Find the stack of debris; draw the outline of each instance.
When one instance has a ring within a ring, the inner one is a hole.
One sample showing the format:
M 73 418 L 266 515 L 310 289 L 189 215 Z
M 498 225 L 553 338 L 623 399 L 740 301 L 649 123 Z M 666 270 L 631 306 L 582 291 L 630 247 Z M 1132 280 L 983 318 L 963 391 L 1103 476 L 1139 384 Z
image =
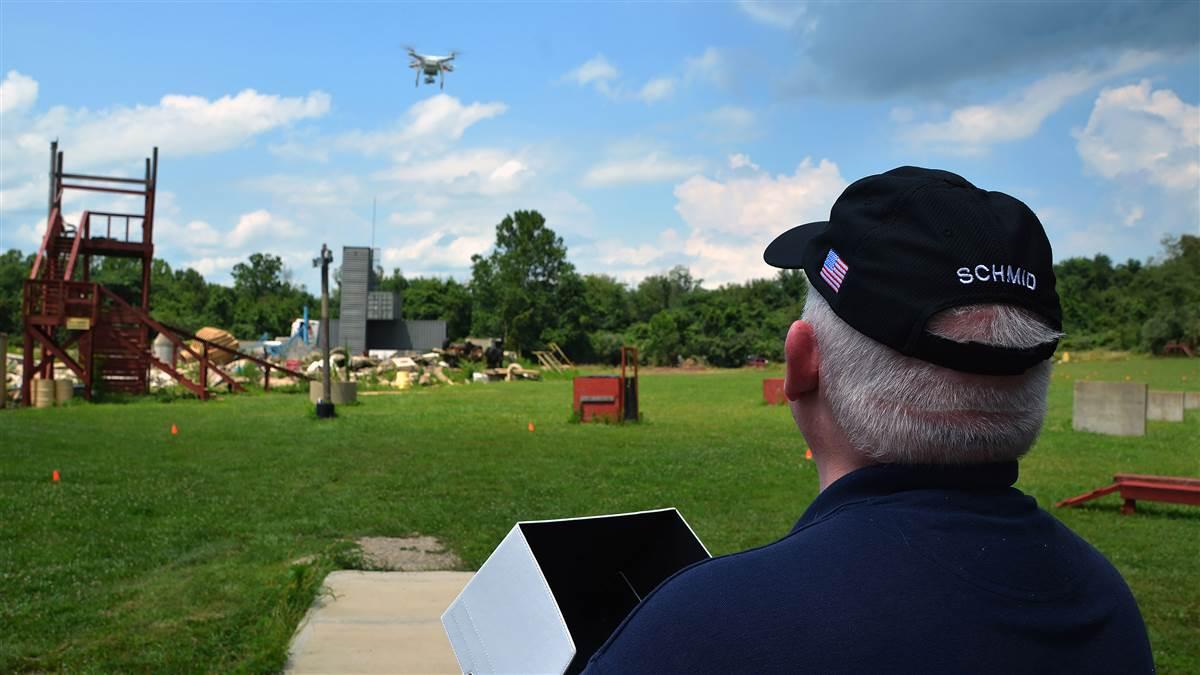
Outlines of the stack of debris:
M 501 368 L 490 368 L 476 374 L 475 381 L 513 381 L 521 379 L 528 380 L 536 380 L 540 379 L 540 371 L 523 368 L 519 363 L 510 363 L 507 367 Z M 484 376 L 482 378 L 478 377 L 480 375 Z
M 7 399 L 8 405 L 14 405 L 20 402 L 20 392 L 24 370 L 23 365 L 23 356 L 19 354 L 5 354 L 6 366 L 4 380 L 4 389 L 0 393 Z M 71 388 L 79 384 L 77 376 L 60 361 L 56 361 L 52 376 L 56 382 L 69 383 Z
M 427 386 L 436 382 L 451 385 L 457 384 L 445 373 L 451 367 L 438 353 L 432 352 L 414 357 L 395 357 L 384 359 L 367 356 L 352 356 L 348 358 L 344 350 L 332 350 L 330 355 L 331 377 L 340 380 L 381 384 L 385 383 L 400 389 L 406 389 L 413 385 Z M 305 373 L 314 377 L 320 374 L 323 366 L 319 355 L 312 355 Z
M 203 327 L 195 335 L 200 338 L 235 351 L 239 350 L 241 344 L 230 332 L 214 327 Z M 209 360 L 219 365 L 224 365 L 232 362 L 235 358 L 233 354 L 222 349 L 216 348 L 209 348 L 208 353 Z M 203 354 L 204 347 L 199 341 L 194 341 L 188 346 L 197 354 Z M 181 361 L 195 360 L 185 349 L 180 355 Z
M 7 362 L 4 393 L 11 402 L 19 401 L 20 395 L 21 380 L 23 372 L 23 360 L 21 355 L 17 354 L 5 354 L 6 364 Z

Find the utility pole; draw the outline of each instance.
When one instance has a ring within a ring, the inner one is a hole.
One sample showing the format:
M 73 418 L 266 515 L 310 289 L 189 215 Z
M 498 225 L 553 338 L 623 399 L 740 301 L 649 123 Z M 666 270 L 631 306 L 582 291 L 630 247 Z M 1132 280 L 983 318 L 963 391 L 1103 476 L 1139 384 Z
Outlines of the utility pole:
M 333 254 L 324 243 L 319 258 L 313 259 L 313 267 L 321 267 L 321 321 L 319 335 L 323 358 L 322 376 L 323 392 L 322 397 L 316 405 L 316 413 L 318 418 L 331 418 L 335 416 L 331 393 L 330 352 L 329 286 L 328 281 L 328 273 L 329 265 L 333 260 Z

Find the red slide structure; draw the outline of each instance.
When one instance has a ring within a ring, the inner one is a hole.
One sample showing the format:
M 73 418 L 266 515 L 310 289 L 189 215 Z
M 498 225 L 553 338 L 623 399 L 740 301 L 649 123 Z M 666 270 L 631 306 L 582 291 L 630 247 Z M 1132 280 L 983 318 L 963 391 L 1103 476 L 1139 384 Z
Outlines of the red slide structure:
M 1162 476 L 1131 474 L 1115 474 L 1113 484 L 1099 488 L 1078 496 L 1057 502 L 1056 507 L 1069 507 L 1119 491 L 1124 503 L 1120 510 L 1122 514 L 1127 515 L 1135 512 L 1137 500 L 1183 504 L 1200 506 L 1200 478 Z

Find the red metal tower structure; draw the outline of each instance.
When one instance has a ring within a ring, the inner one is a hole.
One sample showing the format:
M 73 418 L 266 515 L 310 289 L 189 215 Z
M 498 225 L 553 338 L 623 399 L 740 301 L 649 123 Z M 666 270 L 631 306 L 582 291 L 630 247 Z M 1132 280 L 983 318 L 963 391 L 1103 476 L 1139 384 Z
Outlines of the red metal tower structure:
M 153 226 L 157 173 L 157 147 L 146 161 L 142 179 L 64 173 L 64 156 L 55 142 L 51 144 L 49 201 L 46 232 L 24 289 L 24 372 L 22 384 L 23 405 L 31 404 L 31 381 L 36 374 L 47 380 L 54 377 L 53 360 L 58 359 L 80 378 L 87 398 L 98 385 L 113 391 L 137 393 L 148 391 L 149 327 L 143 319 L 149 316 L 150 274 L 153 255 Z M 141 260 L 141 306 L 134 306 L 102 286 L 90 281 L 92 256 L 136 258 Z M 141 196 L 142 213 L 83 212 L 78 223 L 67 223 L 63 211 L 64 192 L 70 190 Z M 67 352 L 73 346 L 77 346 L 77 359 Z
M 46 232 L 25 286 L 23 302 L 24 336 L 23 406 L 32 404 L 32 378 L 53 379 L 55 358 L 77 375 L 89 400 L 98 387 L 107 391 L 147 393 L 152 363 L 202 399 L 208 398 L 209 373 L 239 392 L 244 388 L 209 359 L 209 348 L 219 349 L 264 366 L 265 387 L 269 388 L 272 368 L 306 380 L 307 376 L 202 339 L 184 330 L 164 325 L 151 317 L 149 309 L 155 199 L 157 182 L 158 148 L 146 159 L 143 179 L 64 173 L 63 155 L 55 142 L 51 144 L 49 205 Z M 93 256 L 133 258 L 141 261 L 140 303 L 134 304 L 89 278 Z M 67 222 L 63 213 L 63 195 L 68 190 L 140 196 L 142 213 L 83 211 L 77 224 Z M 175 344 L 176 354 L 189 354 L 199 362 L 199 375 L 194 381 L 150 353 L 150 331 L 165 335 Z

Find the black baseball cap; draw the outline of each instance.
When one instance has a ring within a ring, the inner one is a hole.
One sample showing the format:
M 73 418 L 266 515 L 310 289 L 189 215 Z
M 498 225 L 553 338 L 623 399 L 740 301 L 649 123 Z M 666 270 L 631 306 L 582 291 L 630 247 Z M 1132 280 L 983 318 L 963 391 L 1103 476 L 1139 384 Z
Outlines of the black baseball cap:
M 901 353 L 958 371 L 992 375 L 1016 375 L 1053 356 L 1058 341 L 1031 348 L 1006 348 L 974 342 L 959 343 L 925 332 L 929 319 L 940 311 L 965 305 L 1006 304 L 1031 310 L 1056 331 L 1062 331 L 1061 307 L 1055 287 L 1051 247 L 1040 220 L 1024 203 L 1007 194 L 979 189 L 960 176 L 946 171 L 907 166 L 858 180 L 845 189 L 833 205 L 829 220 L 797 226 L 778 236 L 764 251 L 764 260 L 775 268 L 802 269 L 839 317 L 861 333 Z

